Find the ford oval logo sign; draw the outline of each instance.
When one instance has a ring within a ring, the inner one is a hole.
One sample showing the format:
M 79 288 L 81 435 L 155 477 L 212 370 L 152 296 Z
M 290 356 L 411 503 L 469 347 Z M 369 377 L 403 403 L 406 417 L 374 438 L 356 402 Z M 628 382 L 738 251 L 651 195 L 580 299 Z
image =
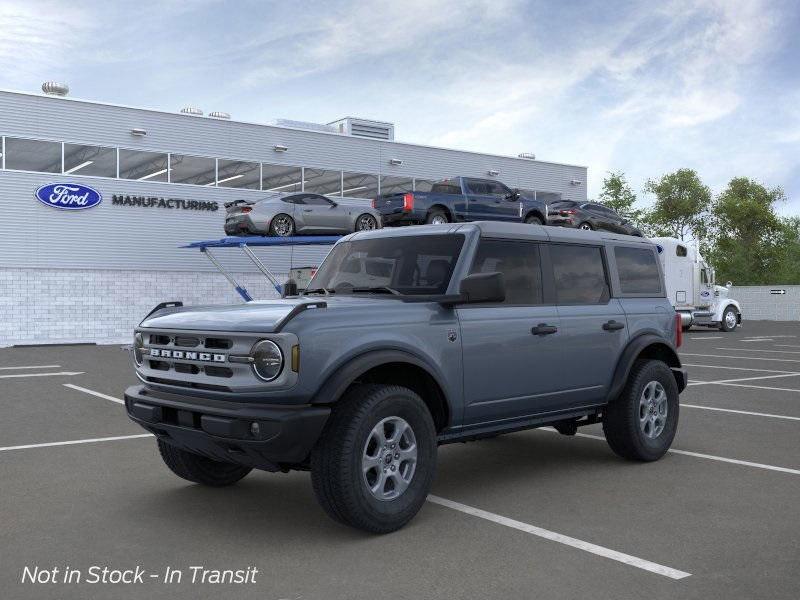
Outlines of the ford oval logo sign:
M 87 186 L 71 183 L 47 184 L 38 188 L 35 193 L 36 198 L 45 205 L 64 210 L 80 210 L 94 207 L 102 202 L 102 195 L 97 191 Z

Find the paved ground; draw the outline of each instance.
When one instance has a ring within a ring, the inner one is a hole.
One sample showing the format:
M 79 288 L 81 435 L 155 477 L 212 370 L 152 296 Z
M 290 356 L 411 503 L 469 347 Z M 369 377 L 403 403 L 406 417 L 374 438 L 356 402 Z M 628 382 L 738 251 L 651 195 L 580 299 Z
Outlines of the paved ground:
M 439 500 L 428 503 L 407 529 L 385 537 L 366 535 L 330 522 L 315 502 L 307 473 L 278 474 L 254 473 L 233 488 L 218 490 L 188 484 L 172 476 L 159 460 L 153 440 L 128 421 L 116 399 L 134 381 L 127 353 L 115 347 L 80 346 L 0 349 L 0 598 L 125 598 L 502 598 L 798 599 L 800 591 L 800 323 L 751 322 L 731 335 L 707 330 L 690 331 L 681 353 L 693 383 L 684 394 L 675 451 L 655 464 L 633 464 L 614 457 L 594 427 L 571 439 L 546 430 L 524 432 L 476 443 L 442 447 L 434 493 Z M 119 569 L 141 567 L 157 575 L 169 568 L 183 571 L 183 582 L 169 585 L 146 576 L 144 584 L 21 584 L 24 567 L 59 568 L 59 580 L 68 566 L 86 573 L 92 564 Z M 190 565 L 219 569 L 259 568 L 255 585 L 190 584 Z M 82 441 L 71 445 L 41 445 L 66 441 Z M 87 442 L 109 436 L 123 439 Z

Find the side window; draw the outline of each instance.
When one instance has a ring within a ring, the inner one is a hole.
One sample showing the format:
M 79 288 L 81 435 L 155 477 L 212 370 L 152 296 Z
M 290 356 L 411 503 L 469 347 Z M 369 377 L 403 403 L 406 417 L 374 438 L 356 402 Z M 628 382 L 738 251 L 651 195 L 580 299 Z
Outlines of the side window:
M 478 180 L 468 180 L 466 181 L 469 194 L 484 195 L 489 194 L 489 190 L 486 183 Z
M 549 247 L 554 276 L 557 300 L 559 304 L 603 304 L 608 302 L 610 296 L 601 249 L 597 247 L 561 244 L 554 244 Z
M 460 186 L 457 181 L 446 180 L 435 183 L 431 188 L 431 193 L 442 194 L 461 195 L 461 190 Z
M 614 254 L 622 292 L 626 294 L 648 294 L 654 296 L 659 296 L 663 295 L 660 275 L 654 252 L 648 248 L 614 247 Z
M 289 196 L 281 198 L 283 202 L 291 204 L 305 204 L 305 196 L 301 195 L 296 195 L 294 196 Z
M 506 287 L 506 296 L 504 304 L 515 305 L 533 305 L 542 303 L 542 280 L 538 245 L 534 243 L 494 240 L 485 239 L 481 241 L 470 273 L 502 272 Z
M 489 194 L 496 196 L 504 197 L 511 193 L 509 189 L 501 183 L 497 182 L 487 182 L 486 184 L 489 190 Z
M 679 257 L 686 257 L 687 255 L 687 249 L 685 246 L 679 245 L 676 248 L 676 255 Z
M 313 195 L 307 195 L 304 200 L 304 204 L 308 205 L 323 206 L 329 206 L 332 204 L 331 201 L 321 196 Z

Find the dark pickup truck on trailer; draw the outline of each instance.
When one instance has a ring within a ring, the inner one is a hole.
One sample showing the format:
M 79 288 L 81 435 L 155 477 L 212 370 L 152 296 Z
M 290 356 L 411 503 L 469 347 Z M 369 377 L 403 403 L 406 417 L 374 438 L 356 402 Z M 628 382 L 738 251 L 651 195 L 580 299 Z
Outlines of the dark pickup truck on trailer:
M 373 200 L 373 207 L 379 211 L 384 225 L 435 224 L 444 224 L 449 222 L 490 221 L 522 222 L 532 224 L 546 224 L 548 214 L 546 201 L 537 199 L 535 193 L 513 190 L 496 180 L 457 177 L 434 183 L 430 192 L 413 192 L 385 194 Z

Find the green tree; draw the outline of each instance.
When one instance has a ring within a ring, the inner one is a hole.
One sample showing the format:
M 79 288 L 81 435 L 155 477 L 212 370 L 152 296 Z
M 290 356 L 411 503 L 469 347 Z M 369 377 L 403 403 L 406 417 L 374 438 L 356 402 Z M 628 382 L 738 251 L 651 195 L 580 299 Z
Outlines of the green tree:
M 714 243 L 709 257 L 716 270 L 719 281 L 731 280 L 740 285 L 752 285 L 782 283 L 776 279 L 792 277 L 791 271 L 796 270 L 791 263 L 796 257 L 796 249 L 798 242 L 798 224 L 791 220 L 782 221 L 775 213 L 774 204 L 785 199 L 782 188 L 768 188 L 746 177 L 738 177 L 731 180 L 726 188 L 715 200 L 711 211 L 714 234 Z
M 598 199 L 603 205 L 615 211 L 622 216 L 636 223 L 640 222 L 642 215 L 642 211 L 633 207 L 637 199 L 635 194 L 632 190 L 623 172 L 620 171 L 616 172 L 608 172 L 606 177 L 603 182 L 603 187 Z
M 699 240 L 706 238 L 708 231 L 708 212 L 712 198 L 710 189 L 704 185 L 694 170 L 684 168 L 663 176 L 658 180 L 648 180 L 644 187 L 645 193 L 655 194 L 655 204 L 644 216 L 646 228 L 651 235 L 660 235 L 676 237 L 682 240 L 692 239 Z

